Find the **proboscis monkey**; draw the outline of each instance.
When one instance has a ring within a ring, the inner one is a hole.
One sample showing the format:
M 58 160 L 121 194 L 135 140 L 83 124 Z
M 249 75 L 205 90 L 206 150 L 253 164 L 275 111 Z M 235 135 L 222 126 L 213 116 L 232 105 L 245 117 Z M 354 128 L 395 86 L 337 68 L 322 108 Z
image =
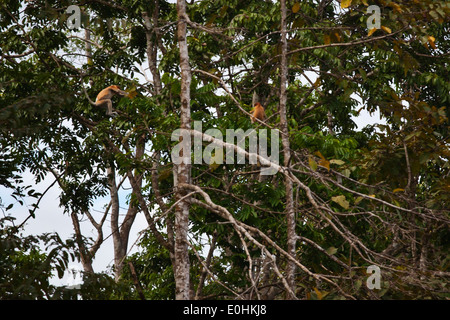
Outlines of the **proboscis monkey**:
M 253 112 L 251 118 L 251 122 L 253 123 L 258 119 L 262 121 L 264 121 L 266 116 L 265 113 L 263 106 L 258 102 L 254 104 Z
M 107 106 L 107 110 L 106 115 L 111 116 L 116 116 L 117 112 L 113 111 L 112 104 L 112 100 L 111 100 L 114 95 L 122 96 L 126 96 L 129 94 L 128 93 L 122 90 L 116 85 L 112 85 L 100 91 L 96 99 L 95 106 L 103 107 Z

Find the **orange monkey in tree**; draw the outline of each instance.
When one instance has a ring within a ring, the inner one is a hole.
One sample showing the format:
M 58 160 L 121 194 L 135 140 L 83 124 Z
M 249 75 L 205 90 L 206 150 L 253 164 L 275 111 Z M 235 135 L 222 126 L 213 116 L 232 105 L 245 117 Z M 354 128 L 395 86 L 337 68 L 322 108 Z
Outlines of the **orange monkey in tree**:
M 264 108 L 258 101 L 254 106 L 253 111 L 251 118 L 251 122 L 253 123 L 256 122 L 256 119 L 263 121 L 264 121 L 266 117 L 265 113 Z
M 112 85 L 100 91 L 96 99 L 95 106 L 103 107 L 107 107 L 107 110 L 106 115 L 111 116 L 117 116 L 117 112 L 113 111 L 112 104 L 112 100 L 111 100 L 114 95 L 122 96 L 126 96 L 129 94 L 128 93 L 122 90 L 116 85 Z

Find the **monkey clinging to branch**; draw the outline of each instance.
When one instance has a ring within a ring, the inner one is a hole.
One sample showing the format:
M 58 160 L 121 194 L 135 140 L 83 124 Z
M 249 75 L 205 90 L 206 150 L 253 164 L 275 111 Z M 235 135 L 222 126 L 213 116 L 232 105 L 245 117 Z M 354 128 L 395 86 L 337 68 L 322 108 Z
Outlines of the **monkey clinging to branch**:
M 258 119 L 262 121 L 264 121 L 266 116 L 265 113 L 263 106 L 258 102 L 254 104 L 253 112 L 251 118 L 251 122 L 253 123 Z
M 122 90 L 116 85 L 112 85 L 102 90 L 101 90 L 97 96 L 96 101 L 94 105 L 100 107 L 107 107 L 107 110 L 106 115 L 111 116 L 117 116 L 117 112 L 113 111 L 112 104 L 112 100 L 111 100 L 114 95 L 122 96 L 126 96 L 129 94 L 128 93 Z

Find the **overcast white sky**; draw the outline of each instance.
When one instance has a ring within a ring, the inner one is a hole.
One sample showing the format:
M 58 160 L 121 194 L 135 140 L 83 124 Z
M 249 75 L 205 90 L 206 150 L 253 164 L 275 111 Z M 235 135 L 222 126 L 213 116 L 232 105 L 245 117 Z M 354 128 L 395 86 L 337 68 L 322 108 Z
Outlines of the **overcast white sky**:
M 56 183 L 45 195 L 40 204 L 40 208 L 36 210 L 35 219 L 29 219 L 26 224 L 24 231 L 24 235 L 36 235 L 48 232 L 57 232 L 63 240 L 72 237 L 74 232 L 71 219 L 69 215 L 64 213 L 63 208 L 59 208 L 59 195 L 60 191 Z M 109 237 L 103 244 L 99 250 L 93 265 L 95 272 L 106 271 L 112 265 L 113 259 L 113 252 L 112 237 Z M 24 207 L 17 203 L 13 208 L 5 214 L 18 218 L 14 224 L 18 225 L 27 218 L 29 214 L 27 205 L 31 204 L 33 199 L 24 199 Z M 142 214 L 138 214 L 130 234 L 129 247 L 133 244 L 137 238 L 137 233 L 148 226 L 148 224 Z M 32 184 L 37 192 L 44 192 L 53 181 L 53 176 L 49 175 L 45 180 L 34 186 L 33 176 L 29 173 L 24 174 L 24 185 Z M 96 239 L 97 235 L 89 221 L 80 224 L 84 235 Z M 10 196 L 7 189 L 0 185 L 0 198 L 5 206 L 16 201 Z M 110 201 L 106 198 L 96 200 L 93 207 L 94 210 L 104 211 L 104 206 Z M 103 231 L 105 239 L 110 234 L 110 230 L 109 218 L 105 222 Z M 121 208 L 127 207 L 125 201 L 125 193 L 122 189 L 120 193 L 120 202 Z M 52 280 L 56 284 L 66 284 L 67 280 L 67 274 L 61 281 L 56 277 Z M 68 265 L 81 265 L 75 262 Z M 121 209 L 121 213 L 126 213 L 126 210 Z M 136 252 L 136 245 L 131 252 Z M 97 216 L 102 216 L 99 212 Z M 95 212 L 93 212 L 94 217 L 96 216 Z

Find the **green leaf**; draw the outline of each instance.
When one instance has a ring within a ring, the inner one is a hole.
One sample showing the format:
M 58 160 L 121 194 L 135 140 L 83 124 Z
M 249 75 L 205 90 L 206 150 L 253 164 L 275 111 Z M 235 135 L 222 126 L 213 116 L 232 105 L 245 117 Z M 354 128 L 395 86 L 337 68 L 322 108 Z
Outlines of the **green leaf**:
M 317 162 L 311 157 L 313 156 L 309 156 L 308 160 L 310 168 L 314 171 L 316 171 L 318 166 Z
M 362 284 L 362 282 L 359 278 L 358 280 L 356 280 L 354 285 L 356 292 L 359 291 L 360 288 Z
M 364 198 L 362 196 L 358 196 L 355 200 L 355 205 L 358 205 Z
M 358 70 L 361 76 L 364 81 L 367 81 L 367 74 L 364 69 L 360 68 L 358 68 Z

